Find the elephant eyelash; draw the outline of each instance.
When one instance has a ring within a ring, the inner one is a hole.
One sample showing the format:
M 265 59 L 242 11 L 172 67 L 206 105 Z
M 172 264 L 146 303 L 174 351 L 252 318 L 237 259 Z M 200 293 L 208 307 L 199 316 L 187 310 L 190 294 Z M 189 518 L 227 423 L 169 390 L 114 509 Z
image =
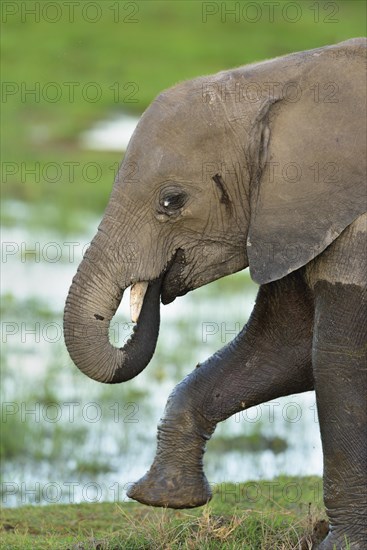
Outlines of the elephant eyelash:
M 217 174 L 212 177 L 212 179 L 215 183 L 221 194 L 220 202 L 224 204 L 230 211 L 231 209 L 231 201 L 226 189 L 225 186 L 222 176 L 218 174 Z

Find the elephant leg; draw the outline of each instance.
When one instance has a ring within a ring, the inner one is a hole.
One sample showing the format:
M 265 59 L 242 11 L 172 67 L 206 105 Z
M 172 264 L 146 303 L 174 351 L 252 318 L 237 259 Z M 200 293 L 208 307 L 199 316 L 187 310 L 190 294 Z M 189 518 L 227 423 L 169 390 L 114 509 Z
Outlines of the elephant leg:
M 203 471 L 203 458 L 206 442 L 214 431 L 217 423 L 242 410 L 278 397 L 313 389 L 311 358 L 312 350 L 313 307 L 312 294 L 304 282 L 301 272 L 296 272 L 281 280 L 260 287 L 254 309 L 248 323 L 234 340 L 198 367 L 177 386 L 169 397 L 163 418 L 158 428 L 158 440 L 156 457 L 148 473 L 130 488 L 128 496 L 146 504 L 176 508 L 185 508 L 199 506 L 211 499 L 211 491 Z
M 330 523 L 330 531 L 328 536 L 319 547 L 320 550 L 367 549 L 367 436 L 366 399 L 367 395 L 365 345 L 367 334 L 365 321 L 366 297 L 361 288 L 324 282 L 317 286 L 316 314 L 318 321 L 315 327 L 313 360 L 316 395 L 324 457 L 324 500 Z
M 313 371 L 324 459 L 324 500 L 330 523 L 330 535 L 318 546 L 319 550 L 361 550 L 367 548 L 367 391 L 366 347 L 367 335 L 366 310 L 366 276 L 367 266 L 365 250 L 367 213 L 353 222 L 327 250 L 306 268 L 306 280 L 314 293 L 315 313 L 313 348 Z

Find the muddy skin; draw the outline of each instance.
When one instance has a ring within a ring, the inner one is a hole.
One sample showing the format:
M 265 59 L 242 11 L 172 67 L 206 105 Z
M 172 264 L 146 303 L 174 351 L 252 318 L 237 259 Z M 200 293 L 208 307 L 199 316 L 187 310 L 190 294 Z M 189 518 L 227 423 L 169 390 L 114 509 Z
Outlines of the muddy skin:
M 158 429 L 158 445 L 156 457 L 150 471 L 129 490 L 128 496 L 146 504 L 176 508 L 185 508 L 205 504 L 211 497 L 210 488 L 203 471 L 203 458 L 206 442 L 214 431 L 216 424 L 245 409 L 278 397 L 313 389 L 311 354 L 313 307 L 311 296 L 300 273 L 295 273 L 282 280 L 261 287 L 249 322 L 236 339 L 198 367 L 177 386 L 169 398 L 163 418 Z
M 330 531 L 328 537 L 318 546 L 319 550 L 341 549 L 364 550 L 367 546 L 367 501 L 366 497 L 367 477 L 366 410 L 366 363 L 365 348 L 367 336 L 366 324 L 364 320 L 367 305 L 366 290 L 356 286 L 318 282 L 315 288 L 316 302 L 319 319 L 315 327 L 313 357 L 316 395 L 324 457 L 324 502 L 330 522 Z M 330 380 L 336 380 L 341 384 L 331 384 Z M 345 323 L 345 318 L 349 318 L 349 324 Z
M 324 458 L 324 502 L 330 522 L 330 533 L 318 548 L 322 550 L 342 549 L 363 550 L 367 547 L 367 447 L 366 433 L 367 419 L 367 370 L 366 353 L 367 331 L 367 293 L 366 289 L 367 261 L 366 251 L 367 219 L 366 213 L 348 227 L 332 245 L 306 268 L 306 280 L 314 295 L 315 315 L 312 358 L 317 404 Z

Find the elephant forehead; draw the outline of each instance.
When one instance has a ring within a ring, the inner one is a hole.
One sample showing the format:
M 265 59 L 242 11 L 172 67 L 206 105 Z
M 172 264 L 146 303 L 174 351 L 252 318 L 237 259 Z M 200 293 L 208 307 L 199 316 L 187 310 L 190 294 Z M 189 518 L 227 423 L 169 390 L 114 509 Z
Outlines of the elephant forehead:
M 148 176 L 161 181 L 172 177 L 189 181 L 193 179 L 197 180 L 198 176 L 205 172 L 207 165 L 217 165 L 219 156 L 223 152 L 217 151 L 215 146 L 207 135 L 200 136 L 193 130 L 189 135 L 173 129 L 170 133 L 160 132 L 158 127 L 149 132 L 140 131 L 133 136 L 124 160 L 125 165 L 136 166 L 139 178 Z
M 145 151 L 140 144 L 138 149 L 127 153 L 124 160 L 125 167 L 134 167 L 136 174 L 136 180 L 141 181 L 148 178 L 152 181 L 162 182 L 173 178 L 187 182 L 193 179 L 197 180 L 198 176 L 202 174 L 203 168 L 203 159 L 207 158 L 210 160 L 212 156 L 199 154 L 192 152 L 180 152 L 171 146 L 167 145 L 155 146 Z
M 193 149 L 193 146 L 204 145 L 210 136 L 222 130 L 223 126 L 223 120 L 219 118 L 217 113 L 209 109 L 198 92 L 191 94 L 186 90 L 184 94 L 179 87 L 163 93 L 150 105 L 141 118 L 134 134 L 133 138 L 143 142 L 150 139 L 157 143 L 161 143 L 172 148 L 188 148 Z

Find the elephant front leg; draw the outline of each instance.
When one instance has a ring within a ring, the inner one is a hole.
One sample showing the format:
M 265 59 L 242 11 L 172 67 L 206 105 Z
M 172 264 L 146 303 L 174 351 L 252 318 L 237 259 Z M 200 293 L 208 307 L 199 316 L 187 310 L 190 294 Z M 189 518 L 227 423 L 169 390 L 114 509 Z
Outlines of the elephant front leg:
M 205 504 L 211 497 L 211 490 L 203 471 L 203 458 L 206 442 L 211 436 L 215 428 L 215 423 L 205 417 L 195 403 L 193 398 L 195 390 L 194 376 L 190 375 L 178 385 L 170 395 L 165 408 L 164 415 L 158 427 L 156 456 L 152 465 L 147 474 L 131 487 L 128 492 L 128 496 L 142 503 L 157 506 L 165 506 L 173 508 L 191 508 Z
M 322 550 L 365 550 L 367 546 L 367 398 L 367 380 L 365 346 L 367 338 L 366 315 L 367 302 L 365 292 L 356 285 L 331 284 L 323 280 L 316 285 L 316 322 L 314 340 L 314 377 L 324 457 L 324 502 L 330 522 L 330 533 L 318 548 Z
M 163 418 L 158 428 L 158 441 L 156 457 L 148 473 L 130 488 L 128 496 L 146 504 L 176 508 L 196 507 L 206 503 L 211 497 L 211 492 L 203 470 L 203 457 L 206 443 L 214 431 L 217 423 L 244 409 L 282 396 L 313 389 L 311 360 L 313 307 L 309 292 L 299 274 L 295 273 L 282 280 L 260 287 L 255 307 L 248 324 L 232 342 L 199 366 L 178 385 L 169 398 Z

